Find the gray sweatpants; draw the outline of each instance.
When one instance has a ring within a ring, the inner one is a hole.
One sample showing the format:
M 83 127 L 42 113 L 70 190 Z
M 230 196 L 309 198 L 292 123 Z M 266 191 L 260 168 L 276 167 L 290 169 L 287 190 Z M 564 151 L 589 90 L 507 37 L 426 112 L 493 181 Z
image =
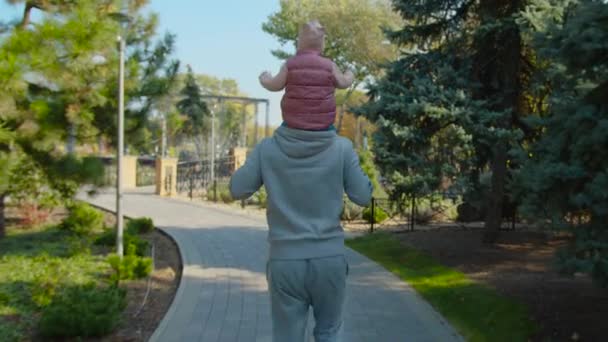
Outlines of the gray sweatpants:
M 270 293 L 274 342 L 304 342 L 306 331 L 309 307 L 312 306 L 315 320 L 314 336 L 316 342 L 336 342 L 341 340 L 341 336 L 343 320 L 342 316 L 345 297 L 346 278 L 348 273 L 348 265 L 344 256 L 336 256 L 310 259 L 288 260 L 269 260 L 267 268 L 267 276 Z

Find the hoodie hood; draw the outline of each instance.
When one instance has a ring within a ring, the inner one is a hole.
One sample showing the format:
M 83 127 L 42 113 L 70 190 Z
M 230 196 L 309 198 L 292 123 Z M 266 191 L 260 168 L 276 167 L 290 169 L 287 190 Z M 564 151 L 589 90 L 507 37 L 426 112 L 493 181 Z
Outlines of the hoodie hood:
M 280 126 L 275 132 L 273 138 L 283 153 L 292 158 L 307 158 L 318 154 L 329 148 L 334 142 L 337 136 L 336 132 L 332 130 L 328 131 L 309 131 L 293 129 L 284 126 Z

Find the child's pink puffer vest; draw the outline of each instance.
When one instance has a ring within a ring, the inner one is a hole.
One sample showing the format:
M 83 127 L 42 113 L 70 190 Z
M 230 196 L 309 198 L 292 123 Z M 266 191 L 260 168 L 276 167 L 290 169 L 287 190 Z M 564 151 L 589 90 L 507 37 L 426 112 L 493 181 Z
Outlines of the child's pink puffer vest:
M 288 127 L 297 129 L 310 130 L 324 130 L 334 123 L 336 111 L 335 93 L 335 82 L 333 74 L 333 65 L 332 61 L 321 56 L 319 51 L 313 50 L 301 50 L 286 62 L 288 71 L 285 92 L 281 102 L 281 106 L 283 118 Z

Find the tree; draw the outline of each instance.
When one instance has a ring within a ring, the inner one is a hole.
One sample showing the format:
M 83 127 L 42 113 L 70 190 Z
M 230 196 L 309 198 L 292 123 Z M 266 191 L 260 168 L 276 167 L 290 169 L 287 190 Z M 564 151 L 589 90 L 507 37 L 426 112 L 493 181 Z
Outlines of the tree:
M 216 139 L 217 144 L 220 145 L 220 150 L 224 150 L 238 145 L 247 138 L 247 132 L 243 132 L 242 127 L 243 121 L 249 122 L 254 113 L 254 106 L 236 102 L 225 101 L 224 103 L 216 105 L 216 118 L 217 122 L 216 127 L 217 130 Z M 247 97 L 239 88 L 237 81 L 233 79 L 223 79 L 213 76 L 200 74 L 196 76 L 202 92 L 207 95 L 238 96 Z M 247 140 L 244 145 L 248 145 Z M 209 100 L 210 103 L 215 101 Z M 252 140 L 251 135 L 249 140 Z
M 608 186 L 608 99 L 608 32 L 607 27 L 608 5 L 605 1 L 589 0 L 554 2 L 534 0 L 522 15 L 523 25 L 531 30 L 534 38 L 533 42 L 546 66 L 537 76 L 536 84 L 541 88 L 550 85 L 551 93 L 549 100 L 545 104 L 548 108 L 549 115 L 535 118 L 532 122 L 536 128 L 544 133 L 530 151 L 521 151 L 519 156 L 524 166 L 517 175 L 515 185 L 523 200 L 522 209 L 528 218 L 533 219 L 540 224 L 571 231 L 574 236 L 573 242 L 560 255 L 560 266 L 565 273 L 583 272 L 590 273 L 599 284 L 608 287 L 608 198 L 605 193 Z
M 530 112 L 525 97 L 529 96 L 527 80 L 534 66 L 527 48 L 523 43 L 516 20 L 525 1 L 510 2 L 445 0 L 429 2 L 400 0 L 392 2 L 405 23 L 402 29 L 388 32 L 388 37 L 403 47 L 401 57 L 387 66 L 385 76 L 369 87 L 371 101 L 358 110 L 373 121 L 379 128 L 374 144 L 378 165 L 392 183 L 391 196 L 400 200 L 446 190 L 444 184 L 450 184 L 454 191 L 464 192 L 467 197 L 483 197 L 486 204 L 486 231 L 484 239 L 488 242 L 495 241 L 501 222 L 506 183 L 510 178 L 507 162 L 507 153 L 511 147 L 521 144 L 527 137 L 528 129 L 522 119 L 523 113 Z M 490 171 L 492 184 L 485 191 L 481 180 L 481 174 Z
M 24 19 L 13 25 L 4 25 L 7 29 L 0 34 L 0 85 L 3 90 L 0 94 L 0 125 L 12 135 L 9 143 L 2 143 L 2 178 L 5 174 L 6 158 L 31 161 L 31 167 L 42 173 L 49 189 L 60 192 L 65 199 L 71 199 L 81 183 L 98 181 L 102 167 L 95 158 L 82 158 L 73 154 L 68 154 L 60 147 L 72 135 L 80 144 L 95 144 L 100 137 L 112 141 L 115 134 L 117 80 L 116 69 L 118 55 L 115 44 L 120 24 L 114 19 L 121 2 L 115 0 L 87 1 L 46 0 L 32 1 L 10 0 L 11 3 L 24 3 Z M 128 137 L 136 134 L 143 125 L 144 117 L 155 97 L 163 91 L 158 81 L 158 66 L 165 66 L 163 58 L 166 54 L 166 39 L 160 49 L 147 50 L 156 24 L 156 16 L 143 17 L 139 12 L 147 1 L 134 1 L 127 7 L 133 19 L 126 34 L 128 51 L 132 51 L 127 62 L 127 94 L 135 94 L 127 108 Z M 30 13 L 33 7 L 43 11 L 42 18 L 36 22 L 31 22 Z M 0 187 L 0 210 L 4 204 L 5 188 Z
M 343 106 L 344 109 L 342 113 L 342 125 L 339 133 L 343 136 L 349 138 L 357 149 L 363 147 L 363 137 L 365 134 L 369 135 L 375 131 L 375 127 L 364 117 L 353 113 L 352 109 L 364 104 L 368 99 L 364 92 L 355 89 L 350 95 L 348 90 L 338 90 L 336 93 L 336 102 L 338 106 Z M 339 118 L 337 118 L 336 125 L 338 125 Z
M 326 40 L 324 55 L 331 59 L 342 69 L 348 69 L 354 71 L 355 81 L 346 94 L 346 98 L 367 78 L 376 78 L 382 73 L 381 64 L 393 59 L 396 55 L 396 48 L 385 39 L 383 29 L 396 29 L 401 23 L 399 16 L 391 10 L 389 2 L 384 0 L 345 0 L 341 1 L 323 0 L 280 0 L 280 11 L 269 16 L 268 21 L 261 26 L 264 31 L 276 37 L 282 46 L 290 45 L 295 49 L 298 29 L 301 24 L 313 19 L 318 19 L 325 28 Z M 292 55 L 291 50 L 272 50 L 273 55 L 281 59 L 288 59 Z M 338 121 L 338 129 L 341 130 L 341 114 Z
M 179 69 L 179 61 L 169 58 L 174 50 L 175 38 L 173 34 L 167 33 L 158 42 L 152 43 L 157 20 L 155 14 L 145 19 L 138 15 L 139 7 L 129 9 L 129 17 L 134 18 L 127 28 L 127 48 L 125 84 L 125 145 L 135 153 L 152 153 L 157 143 L 151 140 L 155 123 L 149 121 L 159 114 L 166 112 L 168 107 L 168 101 L 177 84 L 177 77 Z M 107 137 L 112 145 L 116 145 L 116 137 L 117 123 L 116 119 L 117 101 L 110 100 L 95 108 L 95 126 L 100 128 L 100 135 Z M 118 91 L 118 85 L 117 74 L 111 73 L 108 81 L 107 96 L 113 100 Z
M 190 66 L 188 68 L 184 87 L 180 92 L 182 99 L 175 105 L 181 114 L 186 116 L 187 118 L 183 126 L 183 131 L 194 139 L 198 157 L 200 161 L 203 156 L 204 135 L 208 130 L 207 123 L 205 118 L 210 116 L 209 110 L 206 104 L 201 97 L 201 90 L 197 82 Z
M 5 200 L 4 198 L 9 189 L 10 183 L 9 178 L 14 162 L 14 157 L 10 150 L 10 145 L 14 139 L 13 134 L 3 127 L 0 127 L 0 238 L 4 237 L 6 233 L 5 230 Z

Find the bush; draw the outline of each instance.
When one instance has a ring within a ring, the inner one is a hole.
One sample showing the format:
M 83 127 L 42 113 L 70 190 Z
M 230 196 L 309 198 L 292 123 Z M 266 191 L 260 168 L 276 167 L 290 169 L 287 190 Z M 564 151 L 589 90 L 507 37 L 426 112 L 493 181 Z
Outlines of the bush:
M 146 255 L 149 247 L 149 242 L 135 235 L 129 234 L 128 233 L 123 235 L 123 242 L 124 250 L 126 255 L 134 255 L 142 257 Z
M 427 197 L 417 199 L 416 203 L 415 222 L 418 224 L 426 224 L 433 221 L 454 221 L 458 217 L 457 206 L 453 200 L 444 198 L 439 195 L 432 195 Z
M 377 197 L 382 197 L 386 196 L 385 191 L 378 180 L 379 176 L 379 173 L 375 164 L 374 159 L 375 158 L 373 154 L 370 150 L 361 150 L 358 154 L 361 168 L 363 172 L 367 175 L 372 185 L 373 189 L 373 195 Z
M 381 223 L 387 219 L 388 215 L 382 208 L 376 207 L 374 210 L 374 223 Z M 363 219 L 370 223 L 372 218 L 371 213 L 371 208 L 365 208 L 363 211 L 362 215 Z
M 220 193 L 220 198 L 222 201 L 223 202 L 227 204 L 233 203 L 235 201 L 229 191 L 223 191 L 221 192 Z
M 65 289 L 63 293 L 55 297 L 51 303 L 43 309 L 39 324 L 40 332 L 43 337 L 79 337 L 102 336 L 112 332 L 118 324 L 122 312 L 126 306 L 125 290 L 117 287 L 99 288 L 93 284 Z
M 126 227 L 126 231 L 132 234 L 144 234 L 152 232 L 155 228 L 154 224 L 151 218 L 142 217 L 140 218 L 132 219 L 128 221 Z
M 261 208 L 266 208 L 267 206 L 267 194 L 265 188 L 262 187 L 254 194 L 254 198 L 257 205 Z
M 47 306 L 51 304 L 54 297 L 57 291 L 59 284 L 59 280 L 56 274 L 51 273 L 47 274 L 37 274 L 34 278 L 30 290 L 31 299 L 37 307 L 42 308 Z
M 70 256 L 83 255 L 87 255 L 91 253 L 90 247 L 91 243 L 91 239 L 87 236 L 70 236 L 66 238 L 67 246 L 67 255 Z
M 105 228 L 101 234 L 94 240 L 94 244 L 100 246 L 112 246 L 116 244 L 116 233 L 114 229 L 112 228 Z
M 432 210 L 429 206 L 425 206 L 420 208 L 416 208 L 415 217 L 415 223 L 418 224 L 425 224 L 429 223 L 435 218 L 436 214 L 436 212 Z
M 62 194 L 54 187 L 52 187 L 47 176 L 43 171 L 38 164 L 33 161 L 30 157 L 24 156 L 10 163 L 7 178 L 8 176 L 6 193 L 17 206 L 20 216 L 24 221 L 24 225 L 37 225 L 45 221 L 52 208 L 56 207 L 62 201 Z
M 362 213 L 362 209 L 358 206 L 350 201 L 346 201 L 343 208 L 341 215 L 341 220 L 348 221 L 356 220 L 357 219 L 361 218 Z
M 93 231 L 102 230 L 104 217 L 102 213 L 85 203 L 78 202 L 69 207 L 69 214 L 60 226 L 63 229 L 78 235 L 88 235 Z
M 107 260 L 114 272 L 110 278 L 111 283 L 118 284 L 120 280 L 140 279 L 149 275 L 152 270 L 152 259 L 148 257 L 142 257 L 132 254 L 124 255 L 122 260 L 118 255 L 115 254 L 108 256 Z
M 139 237 L 128 232 L 125 232 L 123 236 L 123 243 L 125 254 L 129 255 L 146 256 L 149 246 L 149 242 Z M 94 244 L 103 246 L 114 247 L 116 244 L 116 234 L 115 230 L 111 229 L 105 229 L 103 233 L 101 234 L 95 239 Z

